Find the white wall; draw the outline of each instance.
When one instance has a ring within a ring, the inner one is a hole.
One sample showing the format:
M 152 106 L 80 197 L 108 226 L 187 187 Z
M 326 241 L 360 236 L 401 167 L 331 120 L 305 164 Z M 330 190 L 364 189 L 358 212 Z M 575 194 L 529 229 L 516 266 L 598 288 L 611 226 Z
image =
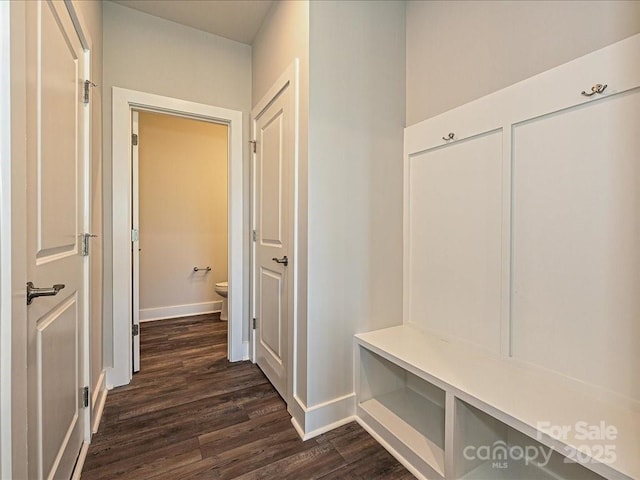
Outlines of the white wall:
M 299 215 L 298 235 L 299 245 L 297 258 L 299 273 L 299 280 L 297 286 L 297 297 L 296 314 L 297 318 L 296 333 L 298 348 L 294 361 L 297 365 L 296 374 L 298 385 L 306 385 L 306 354 L 307 334 L 306 325 L 307 291 L 306 267 L 307 261 L 307 182 L 309 87 L 309 5 L 307 1 L 285 0 L 274 3 L 257 34 L 253 45 L 252 68 L 252 105 L 256 105 L 292 62 L 295 58 L 299 58 L 299 128 L 298 177 L 299 199 L 298 205 Z M 294 393 L 306 402 L 306 389 Z
M 228 281 L 227 174 L 228 150 L 228 126 L 162 114 L 139 112 L 139 198 L 140 320 L 164 318 L 196 313 L 220 311 L 222 299 L 215 291 L 215 283 Z M 213 270 L 193 272 L 193 266 L 203 267 L 210 266 Z
M 112 301 L 111 247 L 109 240 L 112 233 L 111 222 L 111 87 L 115 86 L 207 104 L 242 111 L 244 116 L 244 138 L 249 138 L 249 116 L 251 101 L 251 50 L 249 46 L 158 18 L 109 2 L 104 2 L 104 92 L 103 104 L 105 223 L 105 364 L 112 364 Z M 249 157 L 247 148 L 244 153 L 244 171 L 249 171 Z M 249 213 L 249 202 L 245 201 L 244 223 L 248 225 Z M 243 338 L 248 339 L 248 324 L 243 321 Z M 249 251 L 249 238 L 244 246 L 246 256 Z M 249 192 L 248 177 L 243 191 Z M 248 267 L 244 274 L 248 285 Z
M 407 3 L 407 78 L 406 117 L 408 126 L 421 121 L 620 40 L 640 31 L 640 1 L 605 1 L 583 0 L 556 1 L 429 1 L 412 0 Z M 584 79 L 586 90 L 595 82 L 606 83 L 606 79 Z
M 401 324 L 402 311 L 402 172 L 403 132 L 405 117 L 405 2 L 365 1 L 360 2 L 318 1 L 310 5 L 309 201 L 308 212 L 309 251 L 308 270 L 308 405 L 313 406 L 353 392 L 353 333 Z

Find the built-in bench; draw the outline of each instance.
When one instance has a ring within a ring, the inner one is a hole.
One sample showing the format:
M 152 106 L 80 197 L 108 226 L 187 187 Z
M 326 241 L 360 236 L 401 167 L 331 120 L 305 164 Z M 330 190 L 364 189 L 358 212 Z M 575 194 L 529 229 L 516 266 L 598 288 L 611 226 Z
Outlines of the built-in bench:
M 356 335 L 356 373 L 357 415 L 365 427 L 421 479 L 640 479 L 640 326 L 640 245 L 638 183 L 640 176 L 640 33 L 609 46 L 405 128 L 403 200 L 403 325 Z
M 626 404 L 563 376 L 492 354 L 474 346 L 448 342 L 420 331 L 409 324 L 356 335 L 357 387 L 357 414 L 364 427 L 420 478 L 511 479 L 640 479 L 640 414 L 632 403 Z

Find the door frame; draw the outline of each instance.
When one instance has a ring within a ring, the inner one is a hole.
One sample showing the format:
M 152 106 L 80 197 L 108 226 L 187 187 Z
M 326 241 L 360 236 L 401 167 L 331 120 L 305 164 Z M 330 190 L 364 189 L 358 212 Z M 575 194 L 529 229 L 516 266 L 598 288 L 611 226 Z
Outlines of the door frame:
M 139 328 L 140 322 L 139 292 L 140 276 L 139 264 L 140 260 L 139 237 L 139 150 L 138 145 L 132 145 L 131 152 L 132 169 L 131 167 L 132 177 L 131 187 L 132 195 L 132 286 L 132 328 Z M 132 338 L 132 372 L 137 373 L 140 369 L 140 335 L 137 335 Z M 139 110 L 132 110 L 131 117 L 132 135 L 139 135 Z
M 243 115 L 240 111 L 112 86 L 112 186 L 113 200 L 112 204 L 113 326 L 113 365 L 107 369 L 107 383 L 109 388 L 128 384 L 132 377 L 132 338 L 131 333 L 132 311 L 132 300 L 131 207 L 132 203 L 131 180 L 131 110 L 148 111 L 228 124 L 229 128 L 228 181 L 228 245 L 228 281 L 233 287 L 229 291 L 228 359 L 233 362 L 248 359 L 248 343 L 243 342 L 242 331 L 247 309 L 243 300 L 245 288 L 243 277 L 246 261 L 244 253 L 244 240 L 247 234 L 243 218 L 244 204 L 243 173 Z
M 288 350 L 286 392 L 285 401 L 290 411 L 293 406 L 294 395 L 296 391 L 297 363 L 297 289 L 299 273 L 299 220 L 298 215 L 299 193 L 299 61 L 296 57 L 251 111 L 251 138 L 254 143 L 257 139 L 257 119 L 263 113 L 285 88 L 290 88 L 292 114 L 292 135 L 291 142 L 292 162 L 288 180 L 291 188 L 289 211 L 289 240 L 292 260 L 287 283 L 288 292 L 287 319 L 288 328 L 287 335 Z M 256 242 L 252 240 L 251 247 L 250 278 L 251 291 L 250 298 L 250 310 L 252 319 L 256 317 L 256 300 L 255 296 L 256 268 Z M 256 153 L 251 154 L 251 227 L 254 231 L 257 227 L 256 208 Z M 251 341 L 251 362 L 256 363 L 256 331 L 253 327 L 250 331 Z
M 85 163 L 83 171 L 84 197 L 83 202 L 84 208 L 82 233 L 91 233 L 93 208 L 92 201 L 91 180 L 93 173 L 94 165 L 91 157 L 93 141 L 91 135 L 93 126 L 92 119 L 92 110 L 94 106 L 94 97 L 89 93 L 89 102 L 84 105 L 85 110 L 83 130 L 83 148 L 82 157 Z M 93 385 L 91 379 L 92 366 L 91 343 L 93 322 L 91 322 L 92 301 L 94 294 L 91 278 L 91 253 L 84 257 L 83 272 L 84 279 L 83 312 L 84 323 L 82 333 L 84 365 L 83 376 L 83 385 L 88 387 L 91 395 L 97 385 Z M 92 41 L 83 17 L 70 0 L 65 0 L 65 4 L 84 51 L 84 78 L 91 81 L 92 77 L 91 61 Z M 85 426 L 83 451 L 80 456 L 83 463 L 91 438 L 92 432 L 91 424 L 93 420 L 92 416 L 93 408 L 90 400 L 89 406 L 84 409 L 84 417 Z
M 11 223 L 11 95 L 10 81 L 11 77 L 10 73 L 12 66 L 10 60 L 10 2 L 0 2 L 0 63 L 3 67 L 0 71 L 0 159 L 0 225 L 0 409 L 0 478 L 11 478 L 11 417 L 11 320 L 12 316 L 11 303 L 12 292 L 11 285 Z

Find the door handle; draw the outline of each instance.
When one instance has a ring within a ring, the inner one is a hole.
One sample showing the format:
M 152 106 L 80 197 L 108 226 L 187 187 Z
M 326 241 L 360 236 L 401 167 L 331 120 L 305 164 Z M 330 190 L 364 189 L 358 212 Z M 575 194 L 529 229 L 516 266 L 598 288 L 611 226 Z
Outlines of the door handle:
M 284 266 L 288 266 L 288 258 L 286 255 L 280 259 L 276 258 L 278 257 L 273 257 L 272 260 L 277 263 L 282 264 L 284 264 Z
M 49 288 L 36 288 L 32 282 L 27 282 L 27 305 L 30 305 L 33 299 L 34 298 L 42 296 L 53 296 L 57 295 L 59 291 L 66 287 L 64 284 L 56 284 Z

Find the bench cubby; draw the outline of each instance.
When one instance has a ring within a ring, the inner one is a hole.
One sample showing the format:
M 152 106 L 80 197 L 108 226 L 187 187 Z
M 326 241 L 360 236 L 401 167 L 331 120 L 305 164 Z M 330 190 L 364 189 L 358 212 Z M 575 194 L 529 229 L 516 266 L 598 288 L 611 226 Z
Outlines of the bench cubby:
M 456 399 L 454 406 L 455 412 L 454 439 L 454 477 L 466 480 L 505 480 L 516 479 L 539 480 L 603 480 L 603 477 L 574 462 L 565 461 L 566 457 L 549 447 L 509 426 L 493 417 L 461 400 Z
M 445 409 L 445 392 L 441 389 L 368 350 L 360 348 L 360 391 L 358 407 L 361 412 L 378 426 L 379 431 L 384 431 L 385 437 L 402 438 L 404 443 L 398 447 L 422 461 L 424 468 L 433 470 L 437 476 L 444 477 Z

